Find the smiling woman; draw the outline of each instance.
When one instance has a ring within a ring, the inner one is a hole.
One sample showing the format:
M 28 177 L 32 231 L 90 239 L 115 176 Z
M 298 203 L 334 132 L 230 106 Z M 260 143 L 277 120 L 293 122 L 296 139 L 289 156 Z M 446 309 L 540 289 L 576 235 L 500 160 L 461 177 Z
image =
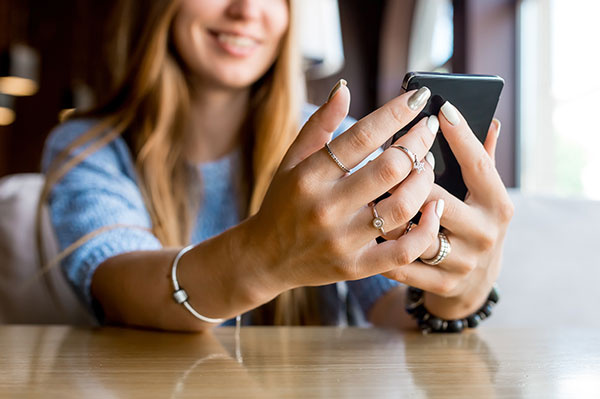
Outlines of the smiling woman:
M 173 31 L 174 44 L 177 52 L 202 87 L 219 86 L 246 88 L 267 72 L 277 57 L 281 41 L 288 28 L 288 5 L 286 0 L 270 1 L 264 12 L 258 7 L 249 7 L 243 2 L 224 2 L 184 0 L 174 20 Z
M 414 326 L 404 311 L 404 282 L 428 292 L 423 297 L 428 309 L 441 318 L 463 320 L 484 304 L 499 270 L 503 237 L 513 209 L 492 161 L 499 123 L 492 124 L 484 146 L 477 141 L 458 110 L 447 102 L 439 115 L 416 124 L 388 150 L 381 152 L 381 145 L 418 115 L 432 95 L 427 87 L 397 97 L 356 123 L 347 117 L 351 94 L 344 80 L 337 82 L 323 106 L 298 106 L 300 67 L 295 35 L 293 0 L 191 0 L 150 2 L 141 9 L 135 0 L 120 0 L 114 49 L 115 81 L 106 102 L 86 114 L 77 114 L 53 131 L 46 143 L 43 164 L 47 177 L 39 207 L 47 202 L 61 249 L 62 268 L 76 291 L 101 322 L 174 330 L 202 331 L 242 313 L 247 324 L 337 324 L 345 321 L 345 297 L 337 289 L 344 286 L 364 318 L 378 325 Z M 431 147 L 440 126 L 460 162 L 470 194 L 465 204 L 433 184 Z M 374 239 L 387 232 L 397 237 L 377 246 Z M 442 250 L 445 254 L 436 267 L 418 260 L 435 258 Z M 374 206 L 370 202 L 387 191 L 392 194 Z M 446 243 L 441 249 L 440 224 L 444 222 Z M 419 211 L 422 215 L 417 226 L 408 223 Z M 375 217 L 381 221 L 379 228 L 372 223 Z

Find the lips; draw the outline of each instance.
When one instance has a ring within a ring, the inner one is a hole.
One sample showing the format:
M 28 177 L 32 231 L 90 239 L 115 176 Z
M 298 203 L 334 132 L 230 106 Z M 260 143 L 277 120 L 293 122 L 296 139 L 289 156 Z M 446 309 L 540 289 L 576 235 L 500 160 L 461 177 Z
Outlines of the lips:
M 211 35 L 222 49 L 231 55 L 236 56 L 245 56 L 249 55 L 260 45 L 260 41 L 251 36 L 234 32 L 214 31 L 209 31 Z
M 258 45 L 257 41 L 247 36 L 243 36 L 234 34 L 222 33 L 217 33 L 217 40 L 222 43 L 242 48 L 249 48 Z

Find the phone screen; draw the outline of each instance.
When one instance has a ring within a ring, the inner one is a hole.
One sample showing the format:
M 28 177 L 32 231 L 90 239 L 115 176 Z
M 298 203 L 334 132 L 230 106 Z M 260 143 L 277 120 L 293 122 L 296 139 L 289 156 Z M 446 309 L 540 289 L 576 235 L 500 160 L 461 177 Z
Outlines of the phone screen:
M 489 75 L 473 75 L 430 73 L 413 72 L 406 75 L 404 80 L 403 89 L 408 91 L 425 86 L 431 90 L 431 97 L 422 112 L 408 125 L 393 136 L 384 147 L 388 147 L 424 117 L 431 115 L 438 115 L 440 108 L 445 101 L 449 101 L 458 108 L 467 121 L 473 132 L 482 143 L 485 139 L 495 112 L 504 83 L 503 79 L 497 76 Z M 462 178 L 460 167 L 443 135 L 439 131 L 431 151 L 435 158 L 435 182 L 461 200 L 465 198 L 467 190 Z

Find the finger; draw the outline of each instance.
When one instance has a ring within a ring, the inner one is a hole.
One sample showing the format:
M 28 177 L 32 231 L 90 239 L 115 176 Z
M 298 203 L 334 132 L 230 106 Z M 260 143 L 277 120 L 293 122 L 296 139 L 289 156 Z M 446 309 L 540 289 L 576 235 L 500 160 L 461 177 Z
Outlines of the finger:
M 407 178 L 414 165 L 412 159 L 403 151 L 395 147 L 390 147 L 374 160 L 344 179 L 336 183 L 337 196 L 343 195 L 347 199 L 350 209 L 355 210 L 379 197 Z M 427 155 L 432 145 L 439 126 L 436 115 L 420 121 L 395 143 L 409 149 L 416 154 L 418 160 L 422 160 L 426 155 L 432 159 L 434 155 Z
M 427 163 L 423 172 L 419 173 L 413 172 L 397 187 L 391 195 L 374 205 L 378 215 L 383 221 L 384 225 L 382 227 L 384 231 L 393 230 L 401 226 L 405 226 L 407 222 L 415 216 L 422 207 L 431 190 L 434 179 L 433 167 Z M 361 246 L 382 234 L 378 228 L 374 227 L 372 222 L 375 217 L 372 206 L 364 206 L 359 211 L 351 222 L 352 229 L 357 235 L 357 245 Z
M 463 278 L 473 271 L 476 265 L 476 260 L 472 252 L 469 248 L 469 244 L 453 236 L 447 236 L 451 249 L 446 258 L 440 263 L 436 265 L 428 265 L 419 260 L 415 261 L 412 266 L 418 269 L 436 268 L 443 272 L 447 272 L 445 276 L 452 276 L 458 278 Z M 384 275 L 395 280 L 405 282 L 410 285 L 417 284 L 426 285 L 425 277 L 418 278 L 410 275 L 411 264 L 407 266 L 395 269 Z M 427 287 L 431 289 L 436 289 L 435 284 Z M 419 258 L 428 259 L 432 258 L 423 255 Z M 422 274 L 422 271 L 412 273 Z M 439 248 L 439 238 L 437 244 Z M 436 253 L 432 257 L 438 255 Z
M 425 291 L 440 295 L 444 295 L 455 286 L 459 277 L 437 266 L 428 265 L 417 261 L 407 265 L 398 267 L 390 271 L 383 274 L 385 277 Z
M 492 203 L 496 202 L 495 198 L 502 195 L 504 186 L 492 160 L 485 150 L 483 146 L 473 133 L 464 118 L 456 108 L 450 103 L 446 102 L 441 108 L 439 119 L 441 129 L 448 143 L 460 166 L 464 181 L 471 195 L 475 195 L 487 202 Z
M 501 128 L 501 123 L 498 119 L 494 118 L 487 133 L 485 141 L 483 145 L 486 151 L 491 158 L 495 166 L 495 154 L 497 143 Z
M 451 194 L 441 186 L 434 184 L 426 201 L 432 201 L 440 199 L 444 200 L 444 210 L 440 222 L 441 226 L 453 233 L 462 236 L 468 236 L 479 235 L 480 215 L 477 211 L 467 204 Z
M 430 246 L 433 240 L 437 239 L 437 234 L 439 230 L 439 219 L 435 211 L 437 200 L 427 204 L 423 212 L 419 225 L 413 229 L 410 234 L 404 235 L 400 237 L 396 240 L 386 241 L 378 245 L 368 248 L 360 257 L 359 261 L 370 272 L 374 274 L 387 272 L 394 269 L 408 265 L 416 260 L 426 248 Z
M 450 233 L 445 230 L 446 237 L 450 247 L 450 251 L 444 260 L 435 266 L 458 276 L 465 276 L 475 269 L 476 261 L 476 254 L 473 249 L 473 243 Z M 431 259 L 437 256 L 440 246 L 440 240 L 438 239 L 436 244 L 437 250 L 432 254 L 425 254 L 421 255 L 420 259 Z
M 350 102 L 350 93 L 345 80 L 341 79 L 334 87 L 331 92 L 328 101 L 319 108 L 309 119 L 303 127 L 282 161 L 282 168 L 287 169 L 292 168 L 312 154 L 324 147 L 325 143 L 329 142 L 333 133 L 339 126 L 348 114 Z M 330 160 L 332 167 L 338 167 Z
M 425 87 L 415 91 L 410 91 L 392 100 L 360 120 L 343 134 L 339 136 L 329 144 L 332 151 L 348 169 L 352 169 L 364 159 L 382 145 L 394 134 L 414 119 L 426 104 L 431 92 Z M 325 177 L 339 178 L 345 174 L 338 168 L 321 169 Z M 325 165 L 325 158 L 329 158 L 329 154 L 325 151 L 320 151 L 311 156 L 318 165 Z

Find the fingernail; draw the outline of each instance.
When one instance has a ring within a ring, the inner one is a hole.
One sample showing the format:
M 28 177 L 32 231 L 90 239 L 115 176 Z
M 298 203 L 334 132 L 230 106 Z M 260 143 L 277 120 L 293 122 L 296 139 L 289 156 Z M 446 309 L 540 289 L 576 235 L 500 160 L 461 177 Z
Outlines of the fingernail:
M 495 118 L 493 120 L 496 122 L 497 126 L 497 137 L 499 137 L 501 129 L 501 125 L 502 127 L 500 120 L 499 120 Z
M 455 126 L 459 124 L 460 122 L 460 118 L 457 110 L 450 102 L 446 101 L 442 106 L 441 109 L 442 113 L 451 125 Z
M 430 115 L 426 123 L 428 128 L 434 136 L 435 135 L 436 135 L 439 129 L 439 121 L 436 115 Z
M 439 199 L 437 202 L 435 211 L 439 219 L 440 217 L 440 220 L 442 216 L 444 211 L 445 203 L 443 199 Z
M 335 85 L 330 92 L 328 97 L 327 102 L 329 102 L 335 95 L 342 86 L 347 86 L 347 81 L 343 79 L 340 79 Z
M 410 109 L 414 111 L 418 109 L 426 103 L 429 98 L 431 94 L 430 90 L 426 87 L 422 87 L 418 90 L 408 99 L 407 104 Z
M 429 163 L 433 170 L 435 167 L 435 159 L 434 155 L 430 152 L 429 151 L 425 157 L 426 161 Z

